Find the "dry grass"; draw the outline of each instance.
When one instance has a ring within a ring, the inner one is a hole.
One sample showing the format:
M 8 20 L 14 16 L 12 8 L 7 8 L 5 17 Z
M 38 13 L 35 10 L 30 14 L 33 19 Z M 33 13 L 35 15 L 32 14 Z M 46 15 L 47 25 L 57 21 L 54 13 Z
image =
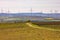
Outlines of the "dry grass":
M 22 22 L 20 23 L 0 23 L 0 29 L 3 28 L 1 29 L 5 28 L 3 29 L 8 28 L 20 28 L 18 27 L 22 28 L 20 27 L 26 27 L 28 25 L 24 25 L 26 24 Z
M 21 27 L 17 28 L 10 28 L 4 29 L 0 29 L 0 40 L 60 40 L 60 31 L 53 31 L 40 29 L 29 27 L 28 25 L 25 27 L 23 27 L 19 28 Z

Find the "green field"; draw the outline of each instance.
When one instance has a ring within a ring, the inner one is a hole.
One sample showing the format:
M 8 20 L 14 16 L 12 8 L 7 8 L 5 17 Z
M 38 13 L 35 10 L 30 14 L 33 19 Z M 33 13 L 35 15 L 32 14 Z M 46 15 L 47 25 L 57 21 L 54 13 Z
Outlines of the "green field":
M 41 29 L 37 28 L 34 28 L 38 26 L 35 26 L 35 24 L 31 24 L 33 27 L 29 26 L 27 23 L 29 23 L 30 24 L 29 22 L 25 22 L 25 23 L 0 23 L 0 40 L 60 40 L 60 31 L 55 31 L 44 29 L 39 28 Z M 46 27 L 44 26 L 43 26 L 44 28 Z M 39 27 L 40 27 L 40 26 L 39 25 Z M 51 27 L 51 29 L 52 29 L 52 28 Z
M 28 22 L 21 22 L 19 23 L 0 23 L 0 29 L 3 28 L 16 28 L 27 27 L 26 23 Z M 46 25 L 39 23 L 41 22 L 34 22 L 36 23 L 31 22 L 32 24 L 37 25 L 40 27 L 42 27 L 54 29 L 60 29 L 60 25 L 56 24 L 58 25 L 56 25 L 52 24 L 54 25 L 50 24 L 44 24 Z
M 19 28 L 24 27 L 28 26 L 24 23 L 23 22 L 19 23 L 0 23 L 0 28 L 18 28 L 21 27 Z

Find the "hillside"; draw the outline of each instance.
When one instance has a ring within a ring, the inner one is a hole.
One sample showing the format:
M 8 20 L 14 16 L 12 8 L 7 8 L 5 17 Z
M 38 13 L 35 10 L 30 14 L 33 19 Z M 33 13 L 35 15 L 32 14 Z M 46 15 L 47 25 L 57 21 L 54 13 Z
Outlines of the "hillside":
M 24 24 L 23 23 L 19 23 L 19 24 L 17 23 L 17 25 L 16 24 L 14 24 L 13 25 L 8 23 L 7 25 L 2 25 L 2 24 L 0 24 L 0 27 L 2 26 L 6 26 L 4 28 L 0 28 L 0 40 L 60 40 L 60 31 L 52 31 L 52 30 L 47 30 L 47 29 L 39 29 L 39 28 L 30 27 L 29 25 L 26 25 L 25 23 Z M 10 25 L 10 26 L 7 26 L 7 25 Z M 16 27 L 13 26 L 15 25 Z M 10 27 L 10 26 L 12 26 Z M 7 28 L 6 28 L 7 27 Z

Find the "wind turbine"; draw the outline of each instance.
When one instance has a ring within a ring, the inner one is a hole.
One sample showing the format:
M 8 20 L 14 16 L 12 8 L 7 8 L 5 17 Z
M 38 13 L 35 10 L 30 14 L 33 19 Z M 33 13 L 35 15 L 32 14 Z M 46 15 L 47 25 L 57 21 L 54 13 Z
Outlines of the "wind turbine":
M 39 12 L 42 13 L 42 10 Z
M 32 15 L 32 8 L 30 9 L 31 13 L 31 17 Z
M 54 11 L 50 10 L 51 13 Z
M 55 9 L 55 13 L 58 13 L 57 9 L 56 11 Z
M 7 12 L 8 13 L 10 13 L 9 8 Z
M 1 13 L 3 13 L 3 9 L 1 9 Z

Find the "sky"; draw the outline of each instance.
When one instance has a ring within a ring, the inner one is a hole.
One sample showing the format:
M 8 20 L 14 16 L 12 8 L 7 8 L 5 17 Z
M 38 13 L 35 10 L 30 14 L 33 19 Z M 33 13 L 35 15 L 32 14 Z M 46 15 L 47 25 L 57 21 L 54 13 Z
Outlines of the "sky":
M 50 12 L 54 12 L 54 10 L 58 10 L 56 11 L 60 12 L 60 0 L 0 0 L 0 13 L 3 9 L 3 12 L 8 12 L 8 10 L 11 12 L 31 12 L 31 8 L 32 10 L 32 12 Z M 51 10 L 52 10 L 52 11 L 51 11 Z

